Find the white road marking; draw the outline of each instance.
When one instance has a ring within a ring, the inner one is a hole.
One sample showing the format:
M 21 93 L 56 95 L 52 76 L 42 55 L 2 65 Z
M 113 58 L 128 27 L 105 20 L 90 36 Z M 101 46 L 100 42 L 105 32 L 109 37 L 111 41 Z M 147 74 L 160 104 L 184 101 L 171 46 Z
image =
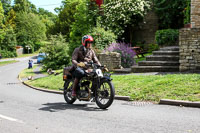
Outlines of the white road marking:
M 0 114 L 0 118 L 5 119 L 11 121 L 21 123 L 25 123 L 23 121 L 17 120 L 17 119 L 6 116 Z

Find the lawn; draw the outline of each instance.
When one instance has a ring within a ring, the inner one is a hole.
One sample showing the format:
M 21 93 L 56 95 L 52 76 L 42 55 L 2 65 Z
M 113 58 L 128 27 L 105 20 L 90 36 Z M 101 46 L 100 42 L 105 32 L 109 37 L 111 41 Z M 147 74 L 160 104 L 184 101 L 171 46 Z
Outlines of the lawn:
M 19 75 L 20 75 L 20 78 L 26 78 L 30 76 L 35 76 L 35 73 L 32 71 L 39 65 L 34 65 L 32 69 L 27 69 L 29 68 L 24 69 Z
M 157 102 L 161 99 L 187 100 L 192 101 L 200 101 L 200 75 L 198 74 L 172 74 L 170 75 L 113 75 L 112 77 L 116 92 L 116 95 L 129 96 L 130 96 L 132 100 L 147 101 L 157 101 Z M 49 89 L 58 90 L 63 87 L 64 82 L 62 80 L 62 74 L 60 74 L 56 76 L 53 75 L 46 77 L 30 81 L 27 81 L 27 83 L 33 86 L 45 88 Z
M 18 62 L 19 61 L 12 60 L 10 61 L 4 61 L 0 62 L 0 66 L 3 66 L 9 64 Z

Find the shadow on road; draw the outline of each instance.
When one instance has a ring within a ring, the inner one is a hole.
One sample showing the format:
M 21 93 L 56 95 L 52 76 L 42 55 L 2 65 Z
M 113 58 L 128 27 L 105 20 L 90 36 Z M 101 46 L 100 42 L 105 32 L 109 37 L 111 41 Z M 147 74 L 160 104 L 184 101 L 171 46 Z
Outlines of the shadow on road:
M 107 109 L 103 110 L 99 108 L 95 107 L 90 107 L 87 105 L 93 105 L 93 103 L 77 104 L 69 104 L 60 102 L 58 103 L 47 103 L 42 105 L 46 106 L 41 108 L 38 110 L 53 112 L 57 112 L 61 110 L 70 110 L 68 109 L 73 110 L 77 110 L 92 111 L 107 111 Z

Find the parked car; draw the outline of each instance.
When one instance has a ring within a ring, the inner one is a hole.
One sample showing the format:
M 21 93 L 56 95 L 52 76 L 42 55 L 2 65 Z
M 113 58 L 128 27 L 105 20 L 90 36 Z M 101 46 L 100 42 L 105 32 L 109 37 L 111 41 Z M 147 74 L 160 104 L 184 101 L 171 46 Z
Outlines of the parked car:
M 46 56 L 46 54 L 44 53 L 39 53 L 37 57 L 37 64 L 38 64 L 42 62 Z

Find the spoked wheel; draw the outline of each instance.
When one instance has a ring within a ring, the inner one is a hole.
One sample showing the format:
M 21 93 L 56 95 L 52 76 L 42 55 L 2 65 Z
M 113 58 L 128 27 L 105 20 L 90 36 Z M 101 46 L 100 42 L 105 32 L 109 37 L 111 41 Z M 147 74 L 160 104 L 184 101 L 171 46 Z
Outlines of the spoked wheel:
M 115 93 L 114 87 L 112 83 L 111 82 L 111 81 L 104 79 L 103 79 L 100 84 L 100 88 L 97 90 L 96 95 L 96 103 L 101 109 L 105 109 L 109 107 L 112 103 L 114 99 Z
M 73 104 L 76 100 L 77 99 L 72 97 L 72 92 L 73 80 L 69 80 L 71 81 L 67 81 L 65 84 L 64 89 L 64 97 L 65 101 L 69 104 Z

